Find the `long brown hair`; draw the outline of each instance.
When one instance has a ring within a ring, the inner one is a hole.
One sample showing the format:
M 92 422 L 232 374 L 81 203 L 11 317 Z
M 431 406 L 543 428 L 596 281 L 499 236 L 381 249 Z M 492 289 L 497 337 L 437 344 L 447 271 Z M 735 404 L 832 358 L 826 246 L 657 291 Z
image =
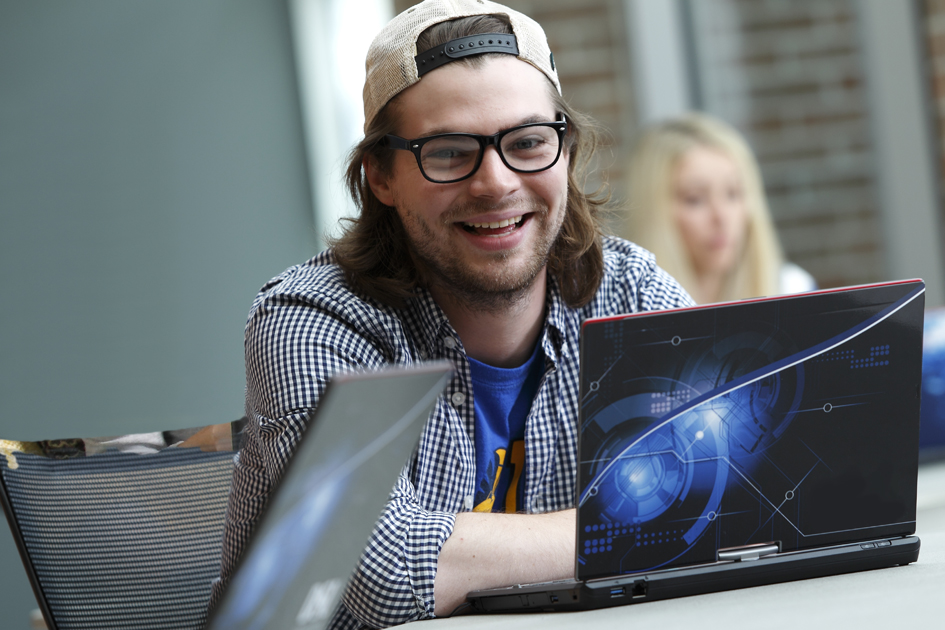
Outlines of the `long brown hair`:
M 360 210 L 359 217 L 343 219 L 345 226 L 341 236 L 331 241 L 335 258 L 351 285 L 367 296 L 394 307 L 403 307 L 421 281 L 410 254 L 407 234 L 396 211 L 378 200 L 371 189 L 361 166 L 367 158 L 383 176 L 391 173 L 393 151 L 381 140 L 395 129 L 400 113 L 395 96 L 375 117 L 365 132 L 365 137 L 349 154 L 346 178 L 349 191 Z M 609 198 L 602 190 L 589 194 L 584 193 L 588 163 L 599 143 L 599 135 L 595 124 L 587 117 L 571 109 L 549 81 L 548 85 L 557 111 L 564 115 L 569 124 L 564 148 L 569 152 L 568 189 L 564 221 L 559 235 L 549 255 L 548 271 L 558 282 L 564 300 L 569 306 L 579 307 L 589 302 L 597 290 L 603 276 L 602 228 L 599 215 Z M 417 50 L 426 50 L 455 38 L 484 33 L 512 33 L 511 26 L 500 16 L 475 16 L 438 24 L 424 31 L 418 39 Z M 456 61 L 477 66 L 483 64 L 483 54 Z

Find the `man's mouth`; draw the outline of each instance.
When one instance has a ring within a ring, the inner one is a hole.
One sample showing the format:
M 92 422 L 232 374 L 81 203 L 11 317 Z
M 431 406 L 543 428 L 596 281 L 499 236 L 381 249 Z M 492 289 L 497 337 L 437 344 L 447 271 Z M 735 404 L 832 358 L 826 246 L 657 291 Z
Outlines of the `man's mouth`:
M 527 215 L 522 215 L 494 222 L 482 223 L 462 222 L 461 227 L 468 232 L 484 236 L 499 236 L 510 233 L 519 227 Z

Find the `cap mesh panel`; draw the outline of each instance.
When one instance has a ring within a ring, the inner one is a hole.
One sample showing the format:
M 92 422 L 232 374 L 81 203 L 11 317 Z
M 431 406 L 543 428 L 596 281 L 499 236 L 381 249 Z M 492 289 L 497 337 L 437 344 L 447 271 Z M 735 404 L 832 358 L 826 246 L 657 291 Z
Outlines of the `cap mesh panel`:
M 546 75 L 560 93 L 560 84 L 555 70 L 551 68 L 550 51 L 544 32 L 539 24 L 527 16 L 502 5 L 484 0 L 427 0 L 399 14 L 376 36 L 369 49 L 366 61 L 366 78 L 363 94 L 366 131 L 376 115 L 390 99 L 419 80 L 415 60 L 417 54 L 416 43 L 418 36 L 429 27 L 442 22 L 464 17 L 479 15 L 503 15 L 508 18 L 518 41 L 519 51 L 518 57 L 534 66 Z

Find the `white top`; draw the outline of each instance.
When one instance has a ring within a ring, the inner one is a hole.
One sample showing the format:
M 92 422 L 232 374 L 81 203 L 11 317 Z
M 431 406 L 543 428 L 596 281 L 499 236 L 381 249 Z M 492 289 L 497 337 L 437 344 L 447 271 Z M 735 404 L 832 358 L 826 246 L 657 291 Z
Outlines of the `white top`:
M 779 294 L 788 294 L 799 293 L 816 290 L 818 288 L 815 279 L 807 272 L 800 267 L 790 262 L 786 262 L 781 266 L 779 281 Z

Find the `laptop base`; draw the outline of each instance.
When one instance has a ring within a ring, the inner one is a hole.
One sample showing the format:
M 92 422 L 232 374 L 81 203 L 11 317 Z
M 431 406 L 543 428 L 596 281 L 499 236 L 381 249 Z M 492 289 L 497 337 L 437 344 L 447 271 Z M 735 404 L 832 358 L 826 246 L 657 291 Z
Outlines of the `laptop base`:
M 570 580 L 470 592 L 467 598 L 475 611 L 483 613 L 580 611 L 805 579 L 909 564 L 919 559 L 920 539 L 915 536 L 864 541 L 831 547 L 782 553 L 752 561 L 722 562 L 694 567 L 668 569 L 646 574 L 640 573 L 584 582 Z

